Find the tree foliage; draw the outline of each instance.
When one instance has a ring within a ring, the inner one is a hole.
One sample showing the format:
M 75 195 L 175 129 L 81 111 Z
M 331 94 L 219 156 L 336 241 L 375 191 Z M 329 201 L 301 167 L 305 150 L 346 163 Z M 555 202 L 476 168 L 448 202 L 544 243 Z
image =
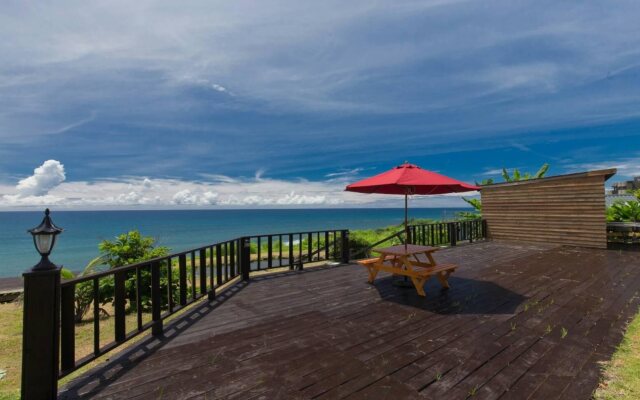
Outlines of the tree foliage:
M 538 179 L 545 176 L 549 169 L 549 164 L 545 162 L 534 175 L 528 172 L 522 173 L 518 168 L 514 168 L 512 174 L 505 168 L 502 169 L 502 177 L 505 182 L 510 182 L 534 179 Z M 474 212 L 461 212 L 457 213 L 457 217 L 464 219 L 477 219 L 482 218 L 482 204 L 480 199 L 468 198 L 463 197 L 463 200 L 469 204 L 474 208 Z M 483 180 L 481 183 L 476 182 L 476 186 L 490 185 L 494 183 L 493 178 Z
M 165 256 L 169 253 L 169 249 L 164 246 L 156 247 L 156 238 L 143 236 L 137 229 L 124 234 L 118 235 L 114 241 L 104 240 L 98 245 L 101 255 L 102 261 L 108 265 L 113 269 L 119 267 L 154 258 Z
M 618 201 L 611 205 L 607 210 L 607 221 L 612 222 L 640 222 L 640 201 Z
M 80 276 L 85 276 L 98 271 L 102 265 L 110 269 L 114 269 L 138 262 L 165 256 L 169 253 L 169 248 L 162 246 L 156 246 L 156 240 L 151 237 L 143 236 L 137 229 L 117 236 L 114 241 L 104 240 L 98 246 L 100 255 L 87 264 Z M 129 300 L 129 308 L 134 311 L 138 306 L 147 311 L 150 306 L 150 295 L 151 275 L 149 269 L 141 269 L 140 278 L 141 293 L 140 304 L 136 304 L 136 274 L 129 274 L 125 283 L 126 296 Z M 75 311 L 76 321 L 80 323 L 93 303 L 93 280 L 78 283 L 75 293 Z M 113 302 L 115 286 L 113 274 L 99 279 L 99 291 L 98 300 L 102 307 Z M 162 295 L 166 295 L 166 287 L 168 280 L 165 273 L 161 278 Z M 178 278 L 173 280 L 177 286 Z M 107 312 L 102 308 L 103 313 Z
M 549 164 L 545 162 L 534 175 L 528 172 L 522 174 L 518 168 L 514 168 L 512 174 L 505 168 L 502 169 L 502 176 L 505 182 L 511 182 L 524 180 L 537 179 L 541 178 L 545 176 L 549 168 Z

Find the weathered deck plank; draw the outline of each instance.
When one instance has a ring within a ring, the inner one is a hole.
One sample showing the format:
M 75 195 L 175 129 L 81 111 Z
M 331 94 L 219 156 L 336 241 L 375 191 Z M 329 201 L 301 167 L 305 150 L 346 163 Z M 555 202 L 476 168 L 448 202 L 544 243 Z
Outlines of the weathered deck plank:
M 359 399 L 468 398 L 588 398 L 599 381 L 599 362 L 609 358 L 622 336 L 627 321 L 638 311 L 640 282 L 640 260 L 632 253 L 547 246 L 487 242 L 443 250 L 436 254 L 438 261 L 457 263 L 461 268 L 450 278 L 451 290 L 441 290 L 435 279 L 426 284 L 427 298 L 418 297 L 414 290 L 394 287 L 389 276 L 367 285 L 365 270 L 353 265 L 312 270 L 262 277 L 199 308 L 169 331 L 165 340 L 150 339 L 72 383 L 61 394 L 61 398 L 282 399 Z

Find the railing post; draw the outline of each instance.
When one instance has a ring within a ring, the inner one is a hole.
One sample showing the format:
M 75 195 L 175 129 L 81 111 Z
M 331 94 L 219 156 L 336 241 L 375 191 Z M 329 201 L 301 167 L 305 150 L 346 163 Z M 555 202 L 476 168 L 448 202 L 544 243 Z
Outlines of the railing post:
M 73 285 L 61 286 L 61 326 L 60 347 L 61 371 L 72 371 L 75 367 L 75 293 L 76 285 L 72 284 Z
M 200 271 L 199 269 L 200 285 L 200 292 L 203 296 L 207 291 L 207 283 L 206 256 L 206 249 L 200 249 L 199 254 L 199 259 L 200 257 L 199 263 Z
M 482 219 L 482 235 L 483 239 L 487 239 L 488 235 L 488 230 L 487 223 L 486 219 Z
M 163 322 L 161 316 L 161 306 L 162 308 L 160 281 L 160 262 L 153 262 L 151 266 L 151 290 L 152 312 L 152 319 L 153 323 L 152 328 L 152 336 L 161 336 L 163 333 Z M 192 289 L 195 291 L 195 282 Z
M 185 306 L 187 302 L 187 283 L 186 260 L 186 254 L 180 254 L 179 257 L 179 301 L 181 306 Z
M 209 281 L 210 287 L 208 293 L 208 300 L 215 300 L 216 294 L 215 288 L 214 267 L 214 247 L 210 245 L 209 250 L 209 273 L 210 273 L 209 277 Z
M 342 244 L 341 247 L 342 251 L 341 258 L 341 262 L 345 264 L 349 263 L 350 254 L 349 237 L 349 231 L 347 230 L 342 230 L 341 233 Z
M 450 245 L 452 246 L 456 246 L 457 236 L 457 227 L 456 223 L 452 222 L 448 222 L 449 237 Z
M 242 281 L 249 281 L 250 277 L 251 262 L 250 247 L 250 239 L 247 237 L 242 237 L 240 240 L 241 257 L 240 261 L 242 277 Z
M 57 399 L 57 394 L 59 367 L 59 336 L 60 314 L 60 267 L 54 269 L 39 271 L 24 272 L 23 335 L 22 368 L 21 395 L 22 400 Z
M 288 253 L 289 265 L 289 269 L 292 270 L 294 269 L 294 261 L 293 234 L 289 234 L 288 239 Z
M 114 311 L 115 339 L 118 343 L 126 340 L 125 312 L 126 312 L 126 286 L 125 282 L 127 273 L 122 271 L 114 272 Z

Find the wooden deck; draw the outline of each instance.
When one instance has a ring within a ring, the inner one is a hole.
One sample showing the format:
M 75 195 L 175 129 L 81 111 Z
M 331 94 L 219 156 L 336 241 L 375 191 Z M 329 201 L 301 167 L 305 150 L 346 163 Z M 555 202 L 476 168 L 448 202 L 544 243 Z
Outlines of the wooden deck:
M 78 379 L 61 392 L 61 398 L 210 399 L 412 399 L 416 398 L 449 399 L 479 398 L 484 399 L 587 399 L 598 384 L 600 363 L 609 359 L 622 336 L 627 322 L 639 308 L 640 262 L 639 253 L 486 242 L 439 251 L 436 255 L 439 262 L 455 262 L 461 267 L 450 279 L 451 290 L 441 290 L 435 278 L 426 284 L 426 298 L 420 298 L 413 289 L 396 288 L 387 274 L 373 285 L 366 284 L 367 270 L 357 265 L 337 266 L 257 278 L 230 291 L 211 304 L 205 303 L 176 324 L 162 341 L 150 339 L 113 359 L 109 364 Z

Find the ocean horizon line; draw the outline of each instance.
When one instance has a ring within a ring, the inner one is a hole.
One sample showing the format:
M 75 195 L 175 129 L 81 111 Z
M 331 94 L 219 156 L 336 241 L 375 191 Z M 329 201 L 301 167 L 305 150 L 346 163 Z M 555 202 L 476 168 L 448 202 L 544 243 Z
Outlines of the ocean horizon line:
M 402 206 L 386 207 L 377 206 L 373 207 L 281 207 L 248 208 L 242 207 L 208 208 L 117 208 L 83 209 L 61 208 L 55 208 L 51 206 L 43 206 L 39 208 L 33 207 L 26 209 L 0 209 L 0 213 L 11 212 L 43 212 L 47 207 L 53 212 L 138 212 L 177 211 L 259 211 L 276 210 L 280 211 L 295 210 L 356 210 L 360 209 L 373 210 L 404 210 Z M 474 209 L 471 207 L 435 207 L 421 206 L 419 207 L 409 207 L 413 210 L 436 209 L 449 209 L 453 210 Z

